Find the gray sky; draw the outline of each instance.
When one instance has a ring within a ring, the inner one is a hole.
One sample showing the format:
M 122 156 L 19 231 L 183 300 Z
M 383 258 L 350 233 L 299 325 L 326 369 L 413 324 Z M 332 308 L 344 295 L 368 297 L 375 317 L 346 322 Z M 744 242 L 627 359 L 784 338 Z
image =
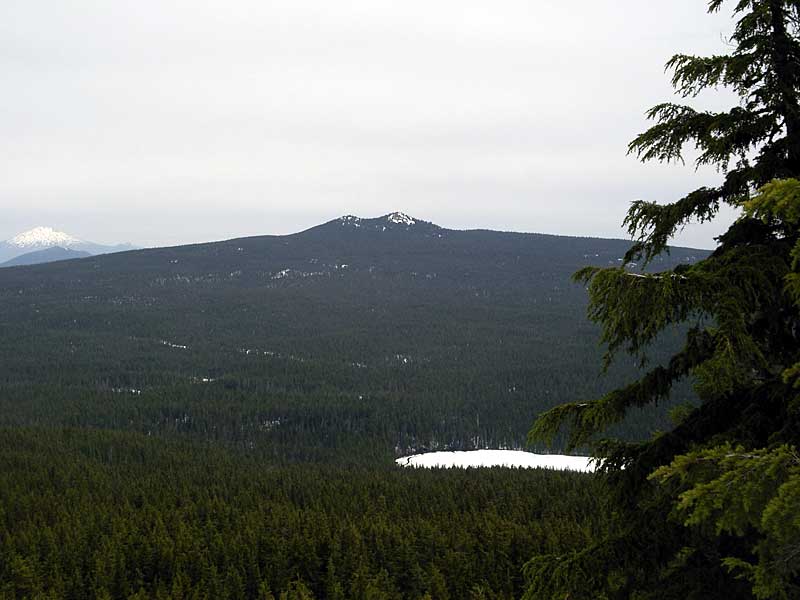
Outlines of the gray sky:
M 631 199 L 671 201 L 696 187 L 718 183 L 720 174 L 679 165 L 643 165 L 626 155 L 626 143 L 647 126 L 643 111 L 672 95 L 662 64 L 675 52 L 706 53 L 724 50 L 722 36 L 733 29 L 729 14 L 706 16 L 704 0 L 355 0 L 4 0 L 0 5 L 0 210 L 0 240 L 36 225 L 49 225 L 90 241 L 164 245 L 270 233 L 291 233 L 347 213 L 371 217 L 397 210 L 452 228 L 482 228 L 610 237 L 623 237 L 620 224 Z M 726 223 L 686 230 L 679 240 L 685 245 L 709 247 Z M 721 97 L 701 97 L 703 106 L 722 107 Z

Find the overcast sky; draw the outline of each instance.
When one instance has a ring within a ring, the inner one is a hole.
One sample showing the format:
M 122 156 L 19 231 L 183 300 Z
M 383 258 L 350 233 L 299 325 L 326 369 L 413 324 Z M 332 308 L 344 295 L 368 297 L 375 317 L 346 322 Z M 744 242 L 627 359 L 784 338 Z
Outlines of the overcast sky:
M 376 216 L 397 210 L 452 228 L 479 228 L 624 238 L 620 225 L 630 201 L 640 198 L 666 203 L 701 185 L 715 185 L 721 177 L 713 171 L 695 172 L 691 165 L 643 165 L 625 154 L 627 142 L 647 126 L 644 110 L 672 96 L 663 64 L 674 52 L 703 53 L 725 51 L 723 37 L 733 29 L 729 14 L 705 15 L 706 0 L 235 0 L 4 0 L 0 5 L 0 240 L 37 225 L 49 225 L 90 241 L 163 245 L 297 231 L 345 214 Z M 684 245 L 710 247 L 724 224 L 686 230 L 680 239 Z M 703 106 L 720 107 L 725 99 L 711 96 L 700 99 Z

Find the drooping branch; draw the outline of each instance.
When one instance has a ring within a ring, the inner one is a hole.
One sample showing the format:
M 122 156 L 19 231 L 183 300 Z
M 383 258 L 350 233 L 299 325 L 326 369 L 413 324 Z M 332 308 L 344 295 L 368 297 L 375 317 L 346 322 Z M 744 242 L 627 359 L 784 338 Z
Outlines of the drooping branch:
M 733 158 L 746 162 L 747 154 L 774 133 L 775 122 L 772 115 L 741 107 L 734 107 L 725 113 L 699 112 L 688 106 L 669 103 L 664 103 L 655 106 L 647 112 L 647 118 L 656 121 L 655 125 L 635 138 L 629 145 L 628 152 L 635 155 L 644 162 L 655 160 L 662 162 L 683 161 L 683 148 L 688 143 L 693 142 L 701 152 L 695 162 L 697 166 L 715 164 L 725 170 Z
M 666 250 L 668 242 L 678 231 L 691 222 L 704 222 L 713 219 L 719 210 L 722 193 L 719 189 L 709 188 L 700 188 L 678 201 L 666 206 L 640 200 L 633 202 L 623 223 L 635 242 L 626 254 L 625 262 L 644 260 L 647 264 L 655 257 Z
M 605 269 L 589 267 L 577 272 L 574 276 L 575 280 L 588 284 L 590 302 L 588 312 L 589 319 L 603 325 L 601 342 L 607 345 L 605 364 L 606 368 L 616 352 L 623 348 L 631 354 L 638 354 L 644 351 L 653 340 L 670 325 L 684 322 L 691 316 L 698 318 L 702 316 L 708 303 L 704 297 L 712 293 L 710 279 L 703 277 L 698 279 L 690 267 L 656 274 L 645 274 L 641 277 L 634 277 L 623 269 L 613 268 Z
M 531 443 L 541 440 L 551 443 L 554 438 L 565 425 L 569 427 L 568 449 L 572 450 L 589 443 L 594 435 L 621 421 L 630 408 L 641 407 L 667 398 L 674 383 L 688 375 L 692 370 L 712 356 L 716 341 L 707 333 L 696 328 L 690 331 L 686 348 L 671 359 L 666 367 L 659 366 L 649 372 L 639 380 L 623 388 L 615 390 L 598 399 L 589 402 L 565 404 L 554 408 L 540 415 L 529 432 L 528 438 Z
M 722 85 L 730 87 L 737 91 L 747 94 L 750 89 L 761 81 L 764 77 L 763 70 L 758 68 L 755 52 L 748 52 L 729 55 L 720 55 L 708 57 L 702 57 L 680 54 L 674 56 L 666 63 L 666 70 L 673 70 L 672 85 L 683 97 L 692 97 L 696 96 L 705 89 Z

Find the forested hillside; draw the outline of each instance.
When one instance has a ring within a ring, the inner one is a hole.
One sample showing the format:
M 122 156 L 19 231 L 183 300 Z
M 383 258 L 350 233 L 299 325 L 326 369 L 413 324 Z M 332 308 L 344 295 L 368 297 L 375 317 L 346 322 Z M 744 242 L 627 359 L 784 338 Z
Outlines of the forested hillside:
M 585 265 L 618 265 L 629 245 L 624 241 L 482 231 L 452 231 L 398 214 L 371 220 L 345 217 L 293 236 L 248 238 L 216 243 L 130 252 L 0 272 L 0 424 L 19 426 L 72 426 L 122 429 L 151 434 L 178 434 L 227 443 L 282 460 L 388 461 L 394 454 L 428 448 L 521 447 L 529 424 L 538 413 L 561 402 L 588 398 L 636 376 L 634 365 L 620 366 L 601 379 L 596 329 L 584 320 L 585 292 L 569 276 Z M 646 436 L 663 422 L 663 410 L 634 417 L 622 428 L 629 436 Z M 694 262 L 703 252 L 676 248 L 660 259 L 660 266 Z
M 524 593 L 523 566 L 531 556 L 576 551 L 603 533 L 608 509 L 594 479 L 578 473 L 513 470 L 430 471 L 398 468 L 392 460 L 400 454 L 423 450 L 522 447 L 531 420 L 543 410 L 563 401 L 587 397 L 636 377 L 634 365 L 625 365 L 600 378 L 597 331 L 583 319 L 586 292 L 569 278 L 582 265 L 618 265 L 629 245 L 621 241 L 479 231 L 451 231 L 398 214 L 376 219 L 342 218 L 302 233 L 125 253 L 0 270 L 0 598 L 401 599 L 512 599 Z M 643 438 L 665 421 L 665 407 L 630 418 L 620 430 L 630 438 Z M 704 253 L 677 248 L 662 260 L 671 265 L 691 263 Z M 684 389 L 673 402 L 692 399 Z

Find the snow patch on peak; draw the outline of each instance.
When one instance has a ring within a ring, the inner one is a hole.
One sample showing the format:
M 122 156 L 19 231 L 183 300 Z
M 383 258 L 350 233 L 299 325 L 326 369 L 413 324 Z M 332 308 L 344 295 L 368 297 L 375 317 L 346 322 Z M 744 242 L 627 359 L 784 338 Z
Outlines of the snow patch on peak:
M 399 212 L 394 212 L 386 216 L 386 220 L 391 223 L 404 225 L 409 226 L 415 225 L 417 221 L 409 216 L 403 213 Z
M 362 229 L 364 230 L 384 232 L 390 231 L 399 232 L 414 232 L 423 234 L 428 236 L 435 235 L 430 232 L 442 229 L 438 226 L 429 222 L 411 217 L 407 214 L 400 212 L 393 212 L 379 217 L 371 218 L 364 218 L 352 215 L 346 215 L 330 222 L 348 230 Z
M 362 219 L 359 217 L 351 215 L 347 215 L 340 218 L 340 223 L 341 221 L 342 226 L 350 225 L 357 228 L 361 227 L 361 223 Z
M 8 244 L 21 248 L 42 247 L 50 247 L 54 246 L 67 247 L 74 245 L 81 244 L 83 241 L 63 232 L 57 231 L 49 227 L 37 227 L 28 231 L 22 233 L 8 240 Z

